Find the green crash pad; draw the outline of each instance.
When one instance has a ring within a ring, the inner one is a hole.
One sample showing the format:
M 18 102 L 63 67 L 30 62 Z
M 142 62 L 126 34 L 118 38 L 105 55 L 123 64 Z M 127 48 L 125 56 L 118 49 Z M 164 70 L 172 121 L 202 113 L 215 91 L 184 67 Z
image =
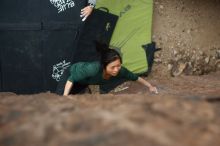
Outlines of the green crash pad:
M 148 65 L 145 51 L 141 46 L 144 44 L 151 43 L 152 18 L 153 10 L 153 0 L 97 0 L 96 8 L 104 7 L 108 9 L 110 13 L 120 16 L 116 26 L 115 30 L 111 39 L 110 45 L 114 48 L 118 48 L 119 52 L 122 54 L 123 62 L 123 66 L 127 67 L 130 70 L 135 73 L 143 73 L 148 71 Z

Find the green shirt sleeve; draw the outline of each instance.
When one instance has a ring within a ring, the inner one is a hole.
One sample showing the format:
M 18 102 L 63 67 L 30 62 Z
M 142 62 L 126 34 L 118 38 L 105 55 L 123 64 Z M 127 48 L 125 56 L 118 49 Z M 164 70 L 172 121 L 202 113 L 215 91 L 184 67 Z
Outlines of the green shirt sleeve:
M 78 62 L 80 63 L 73 64 L 70 69 L 70 75 L 68 79 L 69 81 L 73 82 L 77 82 L 79 81 L 87 78 L 96 75 L 100 68 L 100 64 L 97 62 Z
M 128 80 L 135 81 L 138 79 L 138 75 L 135 74 L 130 71 L 126 68 L 122 66 L 120 72 L 120 76 Z

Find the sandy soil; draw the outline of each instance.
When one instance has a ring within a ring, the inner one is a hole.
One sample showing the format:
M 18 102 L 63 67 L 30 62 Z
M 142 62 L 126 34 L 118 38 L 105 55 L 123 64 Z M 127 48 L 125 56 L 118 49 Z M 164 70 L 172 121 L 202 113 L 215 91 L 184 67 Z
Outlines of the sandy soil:
M 220 146 L 220 141 L 219 137 L 220 133 L 220 74 L 218 65 L 220 45 L 220 1 L 218 0 L 155 0 L 154 7 L 153 38 L 162 49 L 162 51 L 156 53 L 155 63 L 152 72 L 147 79 L 159 88 L 159 95 L 152 94 L 144 87 L 137 83 L 131 82 L 126 82 L 107 95 L 99 95 L 94 91 L 92 95 L 87 94 L 83 95 L 75 95 L 64 97 L 49 93 L 44 93 L 33 95 L 18 95 L 11 93 L 0 93 L 0 146 L 61 146 L 124 146 L 132 146 L 136 145 L 141 146 L 210 146 Z

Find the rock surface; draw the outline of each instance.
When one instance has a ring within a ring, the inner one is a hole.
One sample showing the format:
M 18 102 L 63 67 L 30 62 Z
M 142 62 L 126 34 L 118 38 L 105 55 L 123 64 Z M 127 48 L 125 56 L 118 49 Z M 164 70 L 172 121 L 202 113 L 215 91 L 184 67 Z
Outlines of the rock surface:
M 219 137 L 220 133 L 220 77 L 220 72 L 204 76 L 182 76 L 175 78 L 154 77 L 149 81 L 159 88 L 159 95 L 152 94 L 144 87 L 137 83 L 131 82 L 121 85 L 120 89 L 125 85 L 128 88 L 124 90 L 114 90 L 111 94 L 101 95 L 97 94 L 75 95 L 64 97 L 49 93 L 45 93 L 33 95 L 18 95 L 11 93 L 0 93 L 0 146 L 7 146 L 65 146 L 122 146 L 120 145 L 132 146 L 136 145 L 143 146 L 184 146 L 188 145 L 199 146 L 220 146 L 220 141 Z

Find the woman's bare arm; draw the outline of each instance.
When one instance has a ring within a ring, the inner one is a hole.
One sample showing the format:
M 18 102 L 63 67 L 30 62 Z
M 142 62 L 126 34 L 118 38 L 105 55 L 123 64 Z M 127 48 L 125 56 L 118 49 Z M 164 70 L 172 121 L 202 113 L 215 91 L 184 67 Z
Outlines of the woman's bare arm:
M 148 87 L 150 91 L 150 92 L 154 92 L 154 93 L 158 94 L 157 88 L 153 86 L 147 81 L 144 79 L 140 77 L 139 76 L 137 82 L 141 83 L 143 85 Z
M 63 96 L 68 96 L 73 86 L 73 83 L 71 81 L 67 81 L 65 85 L 65 87 L 64 91 Z

